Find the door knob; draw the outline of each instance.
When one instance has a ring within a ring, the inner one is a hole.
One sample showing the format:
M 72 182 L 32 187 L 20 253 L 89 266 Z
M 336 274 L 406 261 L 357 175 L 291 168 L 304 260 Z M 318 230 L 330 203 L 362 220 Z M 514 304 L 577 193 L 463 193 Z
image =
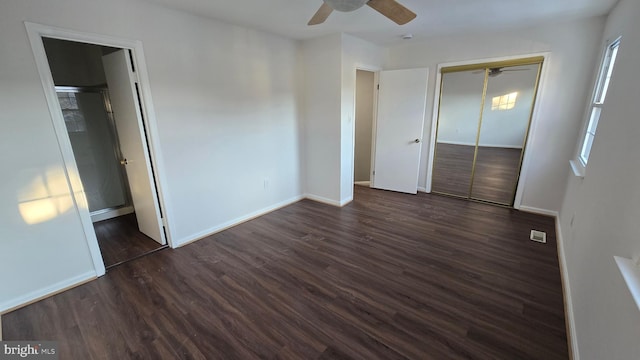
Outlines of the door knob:
M 416 143 L 420 143 L 421 142 L 420 139 L 415 139 L 414 142 Z
M 120 161 L 121 165 L 126 165 L 128 164 L 128 160 L 126 158 Z

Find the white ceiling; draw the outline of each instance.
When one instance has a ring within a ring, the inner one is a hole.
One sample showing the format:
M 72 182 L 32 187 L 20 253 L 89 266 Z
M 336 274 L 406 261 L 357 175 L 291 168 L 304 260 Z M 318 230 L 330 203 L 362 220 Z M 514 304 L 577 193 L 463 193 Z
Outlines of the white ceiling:
M 485 31 L 506 29 L 516 27 L 607 14 L 618 0 L 400 0 L 398 1 L 418 14 L 416 19 L 404 26 L 397 25 L 367 6 L 350 13 L 334 12 L 326 23 L 310 27 L 305 25 L 322 3 L 322 0 L 147 0 L 173 8 L 223 21 L 298 39 L 306 39 L 334 33 L 344 32 L 380 44 L 387 44 L 399 41 L 402 34 L 413 33 L 416 39 L 468 31 Z

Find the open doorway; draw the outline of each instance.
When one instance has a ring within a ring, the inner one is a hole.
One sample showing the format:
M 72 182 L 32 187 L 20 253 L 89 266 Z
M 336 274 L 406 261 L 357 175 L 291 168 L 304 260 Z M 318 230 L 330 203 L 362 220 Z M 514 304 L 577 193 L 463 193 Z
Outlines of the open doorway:
M 354 183 L 378 189 L 413 194 L 417 194 L 419 170 L 426 103 L 428 72 L 428 68 L 417 68 L 413 69 L 383 70 L 373 72 L 356 69 L 356 79 L 354 147 Z
M 153 171 L 145 159 L 149 158 L 144 130 L 139 131 L 138 118 L 143 115 L 136 83 L 134 88 L 126 76 L 133 70 L 134 63 L 129 50 L 72 41 L 43 37 L 43 43 L 71 148 L 105 267 L 109 268 L 167 247 L 164 230 L 156 213 L 160 212 L 158 196 L 152 181 Z
M 373 134 L 375 107 L 375 72 L 357 69 L 356 74 L 355 132 L 354 171 L 354 185 L 367 186 L 368 188 L 371 184 L 372 170 L 372 158 Z

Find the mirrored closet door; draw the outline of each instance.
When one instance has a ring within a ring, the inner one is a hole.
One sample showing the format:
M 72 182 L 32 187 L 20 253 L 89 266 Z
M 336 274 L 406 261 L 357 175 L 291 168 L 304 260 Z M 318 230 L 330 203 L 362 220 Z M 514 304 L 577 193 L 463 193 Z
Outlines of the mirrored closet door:
M 455 67 L 442 69 L 442 75 L 435 154 L 433 165 L 432 192 L 442 194 L 509 206 L 513 206 L 538 86 L 543 57 L 502 62 Z

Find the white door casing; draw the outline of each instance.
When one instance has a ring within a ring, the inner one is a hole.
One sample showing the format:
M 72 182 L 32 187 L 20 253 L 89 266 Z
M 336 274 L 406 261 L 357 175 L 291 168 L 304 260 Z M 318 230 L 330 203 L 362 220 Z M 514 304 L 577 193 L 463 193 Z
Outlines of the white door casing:
M 419 169 L 426 104 L 428 69 L 424 68 L 403 70 L 381 71 L 379 75 L 378 107 L 376 124 L 375 159 L 373 182 L 372 187 L 380 189 L 417 194 Z
M 134 207 L 140 231 L 162 245 L 166 244 L 161 216 L 146 139 L 142 115 L 138 101 L 138 92 L 136 88 L 135 74 L 132 69 L 132 63 L 127 50 L 119 50 L 113 53 L 103 56 L 103 63 L 111 100 L 111 104 L 123 156 L 126 161 L 125 168 L 130 187 Z

